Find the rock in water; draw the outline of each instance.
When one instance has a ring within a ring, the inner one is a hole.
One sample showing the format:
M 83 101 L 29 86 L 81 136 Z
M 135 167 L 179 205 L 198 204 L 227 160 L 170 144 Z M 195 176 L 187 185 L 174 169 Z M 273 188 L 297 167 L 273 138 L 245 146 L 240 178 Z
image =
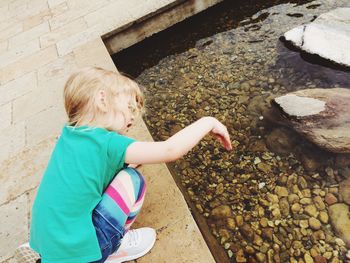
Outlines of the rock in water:
M 347 203 L 346 204 L 350 205 L 350 178 L 347 179 L 340 183 L 339 190 L 339 195 L 343 202 Z
M 284 112 L 291 116 L 295 116 L 302 117 L 317 114 L 326 109 L 325 108 L 326 102 L 317 99 L 306 97 L 296 96 L 298 95 L 292 94 L 288 94 L 283 96 L 282 96 L 275 99 L 276 103 L 282 106 Z
M 282 118 L 280 117 L 277 121 L 293 128 L 315 144 L 324 149 L 332 152 L 341 153 L 350 153 L 350 89 L 338 88 L 332 89 L 309 89 L 301 90 L 273 99 L 273 105 L 277 107 L 280 115 L 285 116 Z
M 335 204 L 329 207 L 329 212 L 331 223 L 337 234 L 345 243 L 348 248 L 350 248 L 350 224 L 349 207 L 345 204 Z
M 350 8 L 338 8 L 336 9 L 321 15 L 311 23 L 297 27 L 289 31 L 284 34 L 285 39 L 292 42 L 296 46 L 309 53 L 318 55 L 324 58 L 346 66 L 350 66 L 350 54 L 349 50 L 350 36 Z

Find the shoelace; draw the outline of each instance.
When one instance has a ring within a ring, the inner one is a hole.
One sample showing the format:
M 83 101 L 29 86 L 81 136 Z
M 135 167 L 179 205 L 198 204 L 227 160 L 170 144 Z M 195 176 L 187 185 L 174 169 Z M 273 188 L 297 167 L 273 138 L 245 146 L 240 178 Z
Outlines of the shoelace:
M 140 236 L 137 230 L 129 230 L 127 234 L 128 238 L 127 243 L 129 247 L 137 247 L 140 241 Z

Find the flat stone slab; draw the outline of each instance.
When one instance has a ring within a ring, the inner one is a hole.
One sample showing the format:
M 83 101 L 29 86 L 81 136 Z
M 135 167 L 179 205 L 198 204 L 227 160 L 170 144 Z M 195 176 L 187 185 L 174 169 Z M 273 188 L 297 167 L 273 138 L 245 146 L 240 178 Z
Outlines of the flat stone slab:
M 24 194 L 19 197 L 15 199 L 8 203 L 4 204 L 0 206 L 1 211 L 0 218 L 1 225 L 0 232 L 0 262 L 10 259 L 13 255 L 13 248 L 19 245 L 18 240 L 23 240 L 27 239 L 28 235 L 28 205 L 27 196 L 28 195 Z
M 333 89 L 307 89 L 298 91 L 282 96 L 278 97 L 273 100 L 273 105 L 277 106 L 281 115 L 286 116 L 283 119 L 286 124 L 291 127 L 311 141 L 320 147 L 331 152 L 342 153 L 350 153 L 350 89 L 338 88 Z
M 317 99 L 306 97 L 301 97 L 294 94 L 287 94 L 287 95 L 279 97 L 275 99 L 276 103 L 282 106 L 284 112 L 291 116 L 295 116 L 302 117 L 317 114 L 326 109 L 325 108 L 326 103 L 323 101 Z
M 285 39 L 293 43 L 297 47 L 309 53 L 318 55 L 324 58 L 346 66 L 350 66 L 350 52 L 349 48 L 350 38 L 350 8 L 338 8 L 327 13 L 321 15 L 311 23 L 294 28 L 284 34 Z

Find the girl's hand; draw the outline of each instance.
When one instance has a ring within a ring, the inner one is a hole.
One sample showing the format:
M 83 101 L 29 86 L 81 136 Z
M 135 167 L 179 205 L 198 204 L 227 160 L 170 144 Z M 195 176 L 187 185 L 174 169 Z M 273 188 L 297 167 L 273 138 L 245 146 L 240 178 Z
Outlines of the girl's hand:
M 224 125 L 216 119 L 215 120 L 214 128 L 213 128 L 210 133 L 222 143 L 226 150 L 232 150 L 232 147 L 229 134 L 225 125 Z

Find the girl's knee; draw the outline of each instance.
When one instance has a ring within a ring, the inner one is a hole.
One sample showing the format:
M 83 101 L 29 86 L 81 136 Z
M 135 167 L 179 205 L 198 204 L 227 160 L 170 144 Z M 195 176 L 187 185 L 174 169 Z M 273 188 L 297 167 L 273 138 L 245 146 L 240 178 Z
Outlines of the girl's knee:
M 128 170 L 128 174 L 130 175 L 131 179 L 135 184 L 140 185 L 140 189 L 141 188 L 145 187 L 146 181 L 145 183 L 145 178 L 143 176 L 140 172 L 133 168 L 127 168 Z
M 129 167 L 125 169 L 130 176 L 133 181 L 135 181 L 139 182 L 143 184 L 145 184 L 145 180 L 143 175 L 137 170 L 133 168 L 132 168 Z
M 135 189 L 135 191 L 137 192 L 137 196 L 139 199 L 141 195 L 143 195 L 146 189 L 146 185 L 144 177 L 140 172 L 133 168 L 126 168 L 128 169 L 127 172 L 129 175 L 134 185 Z

